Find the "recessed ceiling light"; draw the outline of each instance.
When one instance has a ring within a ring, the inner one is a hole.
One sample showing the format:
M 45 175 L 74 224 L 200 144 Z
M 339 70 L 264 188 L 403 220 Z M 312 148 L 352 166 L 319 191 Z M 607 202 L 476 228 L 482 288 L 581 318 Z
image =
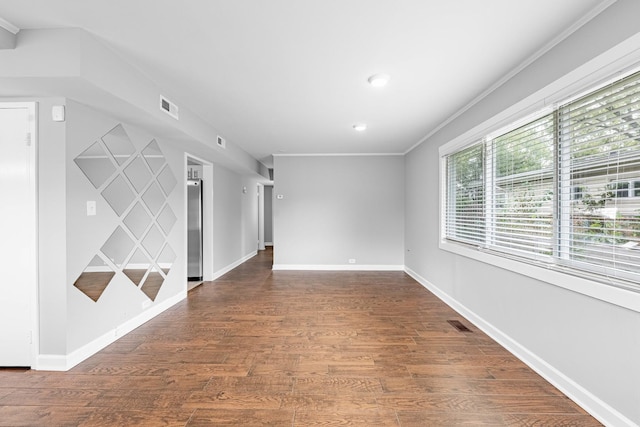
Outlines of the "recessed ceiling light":
M 386 85 L 389 81 L 391 77 L 387 74 L 381 73 L 382 74 L 377 74 L 373 75 L 368 78 L 368 81 L 372 86 L 377 87 L 382 87 Z
M 363 123 L 358 123 L 353 125 L 353 129 L 357 131 L 361 132 L 367 129 L 367 125 Z

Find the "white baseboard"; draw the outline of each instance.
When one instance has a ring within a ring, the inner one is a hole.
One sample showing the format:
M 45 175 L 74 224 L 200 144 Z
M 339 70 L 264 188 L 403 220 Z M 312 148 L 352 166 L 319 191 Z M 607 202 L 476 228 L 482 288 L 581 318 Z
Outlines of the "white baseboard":
M 150 320 L 169 308 L 186 298 L 187 294 L 186 290 L 170 298 L 150 307 L 135 317 L 112 329 L 85 345 L 67 355 L 40 354 L 37 358 L 36 363 L 33 369 L 38 370 L 61 371 L 67 371 L 96 353 L 126 334 Z M 256 250 L 226 267 L 214 273 L 214 280 L 251 258 L 257 255 Z
M 186 290 L 170 298 L 150 307 L 132 319 L 111 330 L 87 344 L 67 355 L 55 355 L 41 354 L 37 358 L 35 370 L 63 371 L 67 371 L 96 353 L 123 336 L 160 314 L 164 311 L 181 301 L 187 296 Z
M 273 242 L 265 242 L 264 245 L 267 246 L 273 246 Z
M 448 305 L 509 351 L 586 411 L 606 426 L 618 426 L 639 427 L 635 423 L 568 377 L 560 371 L 469 309 L 458 301 L 442 291 L 436 286 L 406 266 L 404 271 Z
M 31 368 L 37 370 L 56 371 L 65 371 L 71 368 L 67 366 L 67 356 L 63 355 L 57 355 L 41 354 L 37 356 L 36 365 Z
M 272 267 L 273 270 L 310 270 L 333 271 L 404 271 L 404 265 L 358 265 L 352 264 L 342 265 L 309 265 L 287 264 L 274 264 Z
M 242 258 L 215 272 L 212 279 L 210 280 L 214 280 L 222 276 L 243 263 L 257 255 L 257 250 L 256 250 L 243 257 Z

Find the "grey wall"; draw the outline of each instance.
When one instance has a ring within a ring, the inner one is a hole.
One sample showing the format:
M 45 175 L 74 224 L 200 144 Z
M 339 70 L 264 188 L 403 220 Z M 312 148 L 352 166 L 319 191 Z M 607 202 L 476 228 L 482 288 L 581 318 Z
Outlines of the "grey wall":
M 38 126 L 39 136 L 39 291 L 40 355 L 64 357 L 135 318 L 145 310 L 141 304 L 149 299 L 121 273 L 117 274 L 96 303 L 73 286 L 74 282 L 116 227 L 122 223 L 120 219 L 72 160 L 115 126 L 121 123 L 137 150 L 144 148 L 153 138 L 157 141 L 178 183 L 167 201 L 178 219 L 167 238 L 177 256 L 172 268 L 155 300 L 151 302 L 151 307 L 169 299 L 186 295 L 186 272 L 184 242 L 184 210 L 185 150 L 206 161 L 212 161 L 213 157 L 207 148 L 200 144 L 174 141 L 157 136 L 72 100 L 61 98 L 40 98 Z M 242 192 L 243 186 L 255 190 L 259 176 L 239 174 L 214 163 L 213 216 L 214 252 L 214 270 L 222 270 L 254 254 L 257 249 L 257 199 L 255 191 Z M 51 122 L 51 105 L 66 105 L 66 123 Z M 90 200 L 97 202 L 97 216 L 86 216 L 86 202 Z
M 444 294 L 457 301 L 611 407 L 640 424 L 640 370 L 635 368 L 640 357 L 640 314 L 501 269 L 443 251 L 438 248 L 438 147 L 486 120 L 637 32 L 640 1 L 621 0 L 430 138 L 403 159 L 399 157 L 276 157 L 275 193 L 286 197 L 274 202 L 275 264 L 290 265 L 347 265 L 347 258 L 357 258 L 357 265 L 405 265 L 434 284 Z M 101 201 L 83 181 L 71 159 L 120 120 L 70 101 L 67 123 L 50 123 L 50 105 L 67 103 L 64 99 L 40 99 L 39 140 L 39 243 L 40 353 L 64 355 L 90 342 L 102 332 L 134 318 L 141 310 L 138 301 L 116 305 L 115 298 L 92 304 L 71 287 L 88 251 L 93 250 L 117 219 L 106 213 Z M 158 88 L 140 83 L 142 78 L 130 67 L 113 67 L 120 60 L 100 46 L 88 35 L 75 30 L 21 30 L 19 49 L 3 51 L 0 83 L 5 93 L 33 96 L 49 93 L 69 93 L 97 106 L 108 101 L 111 111 L 133 116 L 143 105 L 135 123 L 168 122 L 157 109 Z M 257 180 L 216 164 L 214 168 L 214 269 L 218 271 L 252 253 L 257 246 L 257 200 L 253 191 Z M 177 141 L 125 124 L 135 144 L 142 144 L 151 136 L 156 136 L 176 175 L 181 178 L 185 152 L 214 163 L 223 157 L 203 145 L 217 133 L 187 114 L 175 134 L 184 139 Z M 178 188 L 170 197 L 178 219 L 175 230 L 183 231 L 182 188 Z M 255 160 L 231 146 L 227 151 L 246 170 L 258 169 Z M 172 237 L 179 259 L 176 274 L 184 267 L 181 231 L 174 231 Z M 98 216 L 90 219 L 83 215 L 86 200 L 98 200 Z M 182 287 L 175 278 L 160 299 L 168 298 Z M 114 288 L 115 296 L 129 294 L 123 281 Z M 79 86 L 66 85 L 69 80 L 82 82 Z M 184 140 L 186 134 L 200 143 Z M 402 257 L 406 241 L 407 256 Z
M 403 158 L 399 156 L 276 156 L 274 160 L 275 177 L 274 184 L 275 199 L 273 208 L 275 237 L 274 245 L 274 268 L 284 265 L 311 266 L 348 266 L 348 259 L 356 259 L 356 266 L 401 266 L 403 262 L 404 193 Z M 277 199 L 277 195 L 283 195 L 284 199 Z
M 406 156 L 406 266 L 435 286 L 445 297 L 462 305 L 479 318 L 537 357 L 540 366 L 547 364 L 559 372 L 558 379 L 564 377 L 583 389 L 577 394 L 594 397 L 592 409 L 613 415 L 616 411 L 624 415 L 619 419 L 614 416 L 608 419 L 611 425 L 620 425 L 624 417 L 640 425 L 640 370 L 636 367 L 640 356 L 640 313 L 626 309 L 527 277 L 439 249 L 439 156 L 438 147 L 511 106 L 637 32 L 639 28 L 636 17 L 640 15 L 640 2 L 624 0 L 615 4 L 473 107 L 439 131 Z
M 71 285 L 122 221 L 73 161 L 85 149 L 121 122 L 76 102 L 67 100 L 66 174 L 67 178 L 66 219 L 67 239 L 67 311 L 68 351 L 76 350 L 101 335 L 131 319 L 143 311 L 142 305 L 148 298 L 123 274 L 116 274 L 96 303 Z M 177 218 L 167 240 L 178 257 L 153 304 L 157 304 L 184 291 L 185 287 L 184 250 L 182 237 L 184 228 L 183 207 L 184 189 L 182 185 L 177 185 L 170 194 L 168 202 Z M 183 183 L 184 160 L 183 153 L 177 150 L 167 141 L 157 140 L 176 179 Z M 124 124 L 124 128 L 136 149 L 140 151 L 155 137 L 138 128 Z M 89 199 L 97 203 L 97 216 L 86 216 L 86 203 Z
M 259 200 L 257 188 L 260 178 L 256 175 L 236 175 L 240 185 L 236 185 L 235 188 L 240 187 L 240 191 L 246 187 L 246 193 L 242 193 L 241 202 L 241 220 L 240 224 L 239 235 L 233 235 L 233 239 L 240 240 L 241 244 L 239 252 L 243 258 L 257 253 L 259 244 L 259 217 L 258 210 Z
M 269 186 L 265 185 L 264 188 L 264 239 L 265 243 L 273 243 L 273 211 L 272 213 L 273 205 L 273 186 Z
M 66 100 L 62 98 L 35 99 L 38 103 L 38 210 L 38 224 L 39 232 L 38 239 L 39 321 L 40 336 L 39 351 L 45 354 L 66 354 L 67 314 L 67 252 L 60 249 L 66 240 L 66 178 L 67 158 L 65 149 L 66 139 L 66 123 L 59 123 L 49 120 L 52 105 L 65 105 Z
M 256 192 L 257 180 L 238 174 L 223 167 L 214 165 L 214 228 L 213 232 L 214 254 L 214 272 L 218 272 L 238 260 L 257 251 L 258 245 L 258 200 Z M 242 192 L 246 186 L 247 192 Z
M 215 142 L 218 132 L 211 124 L 204 121 L 185 105 L 180 105 L 180 120 L 176 121 L 158 109 L 158 100 L 161 93 L 171 99 L 179 98 L 159 87 L 94 36 L 83 29 L 55 29 L 21 30 L 16 36 L 16 49 L 0 49 L 0 96 L 37 96 L 60 95 L 76 100 L 128 123 L 134 124 L 157 135 L 163 135 L 175 141 L 194 140 L 209 147 L 208 158 L 230 169 L 235 169 L 243 173 L 261 173 L 265 179 L 269 175 L 266 167 L 236 145 L 234 141 L 227 140 L 225 149 L 219 148 Z

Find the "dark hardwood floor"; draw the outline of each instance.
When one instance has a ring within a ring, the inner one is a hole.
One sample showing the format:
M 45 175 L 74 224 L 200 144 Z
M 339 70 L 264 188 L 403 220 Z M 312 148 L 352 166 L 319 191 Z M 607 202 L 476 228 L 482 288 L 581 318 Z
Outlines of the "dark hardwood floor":
M 116 342 L 68 372 L 0 370 L 0 426 L 307 426 L 312 425 L 405 426 L 451 426 L 466 425 L 513 426 L 595 426 L 600 424 L 535 373 L 402 272 L 271 272 L 272 252 L 265 251 L 214 282 L 207 282 L 189 292 L 188 298 Z M 446 321 L 458 320 L 472 332 L 460 332 Z

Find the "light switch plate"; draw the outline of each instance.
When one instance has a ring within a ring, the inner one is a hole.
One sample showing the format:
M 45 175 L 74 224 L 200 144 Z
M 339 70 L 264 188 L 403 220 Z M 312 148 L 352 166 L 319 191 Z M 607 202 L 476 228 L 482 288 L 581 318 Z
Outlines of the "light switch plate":
M 87 201 L 87 208 L 86 206 L 87 212 L 87 216 L 95 216 L 96 214 L 96 201 Z
M 64 122 L 65 120 L 65 106 L 63 105 L 54 105 L 52 108 L 52 120 L 55 122 Z

